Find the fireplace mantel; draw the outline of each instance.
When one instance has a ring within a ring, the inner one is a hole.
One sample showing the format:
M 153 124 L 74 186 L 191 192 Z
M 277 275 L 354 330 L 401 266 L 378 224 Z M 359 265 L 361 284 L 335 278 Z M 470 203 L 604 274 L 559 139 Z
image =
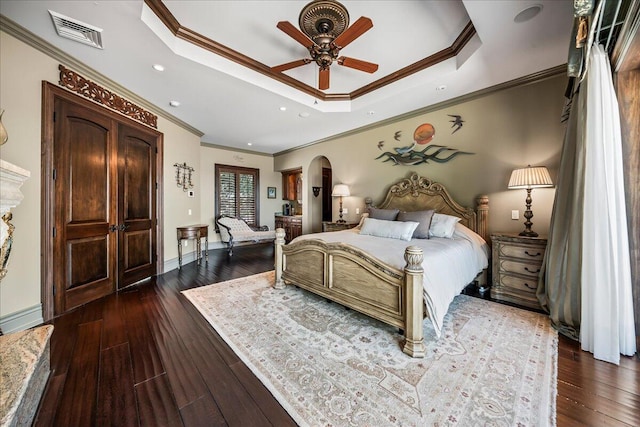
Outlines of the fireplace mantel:
M 0 217 L 2 217 L 2 221 L 0 221 L 0 281 L 6 273 L 6 265 L 10 254 L 12 239 L 13 225 L 10 223 L 11 217 L 10 213 L 11 209 L 19 205 L 24 197 L 20 189 L 22 185 L 30 176 L 30 172 L 4 160 L 0 159 Z

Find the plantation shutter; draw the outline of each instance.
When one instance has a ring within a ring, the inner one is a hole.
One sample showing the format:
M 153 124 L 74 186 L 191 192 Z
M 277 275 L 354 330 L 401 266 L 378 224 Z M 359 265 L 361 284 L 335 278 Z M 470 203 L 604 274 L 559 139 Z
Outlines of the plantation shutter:
M 233 166 L 216 164 L 216 193 L 217 191 L 216 217 L 223 215 L 227 215 L 241 218 L 250 225 L 255 226 L 259 225 L 258 197 L 259 169 L 237 167 Z

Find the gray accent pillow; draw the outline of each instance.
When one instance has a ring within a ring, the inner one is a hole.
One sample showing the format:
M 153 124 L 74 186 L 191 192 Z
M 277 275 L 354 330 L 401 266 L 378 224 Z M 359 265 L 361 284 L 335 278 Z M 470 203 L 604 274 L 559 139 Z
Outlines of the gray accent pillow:
M 383 220 L 391 221 L 395 221 L 399 212 L 399 209 L 382 209 L 370 207 L 369 212 L 369 218 Z
M 434 210 L 424 210 L 426 211 L 404 212 L 405 211 L 399 212 L 397 217 L 397 221 L 411 221 L 420 223 L 413 233 L 413 238 L 425 239 L 429 239 L 429 231 L 434 213 Z

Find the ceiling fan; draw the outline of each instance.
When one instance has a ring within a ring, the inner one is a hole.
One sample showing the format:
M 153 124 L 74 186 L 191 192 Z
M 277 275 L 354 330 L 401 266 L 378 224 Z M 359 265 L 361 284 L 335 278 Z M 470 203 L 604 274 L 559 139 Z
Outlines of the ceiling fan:
M 335 61 L 340 65 L 373 74 L 378 68 L 378 64 L 343 56 L 339 56 L 340 50 L 373 27 L 372 20 L 366 17 L 361 17 L 349 28 L 349 16 L 345 6 L 334 0 L 315 0 L 305 6 L 302 10 L 299 17 L 299 31 L 294 25 L 287 21 L 280 21 L 276 26 L 281 30 L 308 49 L 311 57 L 297 60 L 270 68 L 277 73 L 314 62 L 319 66 L 319 76 L 318 89 L 323 90 L 329 89 L 330 73 L 330 66 Z

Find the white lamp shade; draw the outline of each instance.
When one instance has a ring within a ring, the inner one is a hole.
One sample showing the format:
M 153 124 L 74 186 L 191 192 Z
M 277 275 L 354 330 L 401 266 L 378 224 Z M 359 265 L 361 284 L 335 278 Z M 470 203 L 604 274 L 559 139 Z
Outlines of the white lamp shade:
M 553 185 L 550 175 L 546 167 L 535 167 L 527 166 L 529 167 L 514 170 L 511 175 L 508 186 L 509 189 L 521 189 L 545 187 L 552 187 Z
M 341 196 L 350 196 L 350 192 L 349 187 L 345 184 L 339 184 L 335 185 L 332 192 L 332 196 L 336 197 Z

